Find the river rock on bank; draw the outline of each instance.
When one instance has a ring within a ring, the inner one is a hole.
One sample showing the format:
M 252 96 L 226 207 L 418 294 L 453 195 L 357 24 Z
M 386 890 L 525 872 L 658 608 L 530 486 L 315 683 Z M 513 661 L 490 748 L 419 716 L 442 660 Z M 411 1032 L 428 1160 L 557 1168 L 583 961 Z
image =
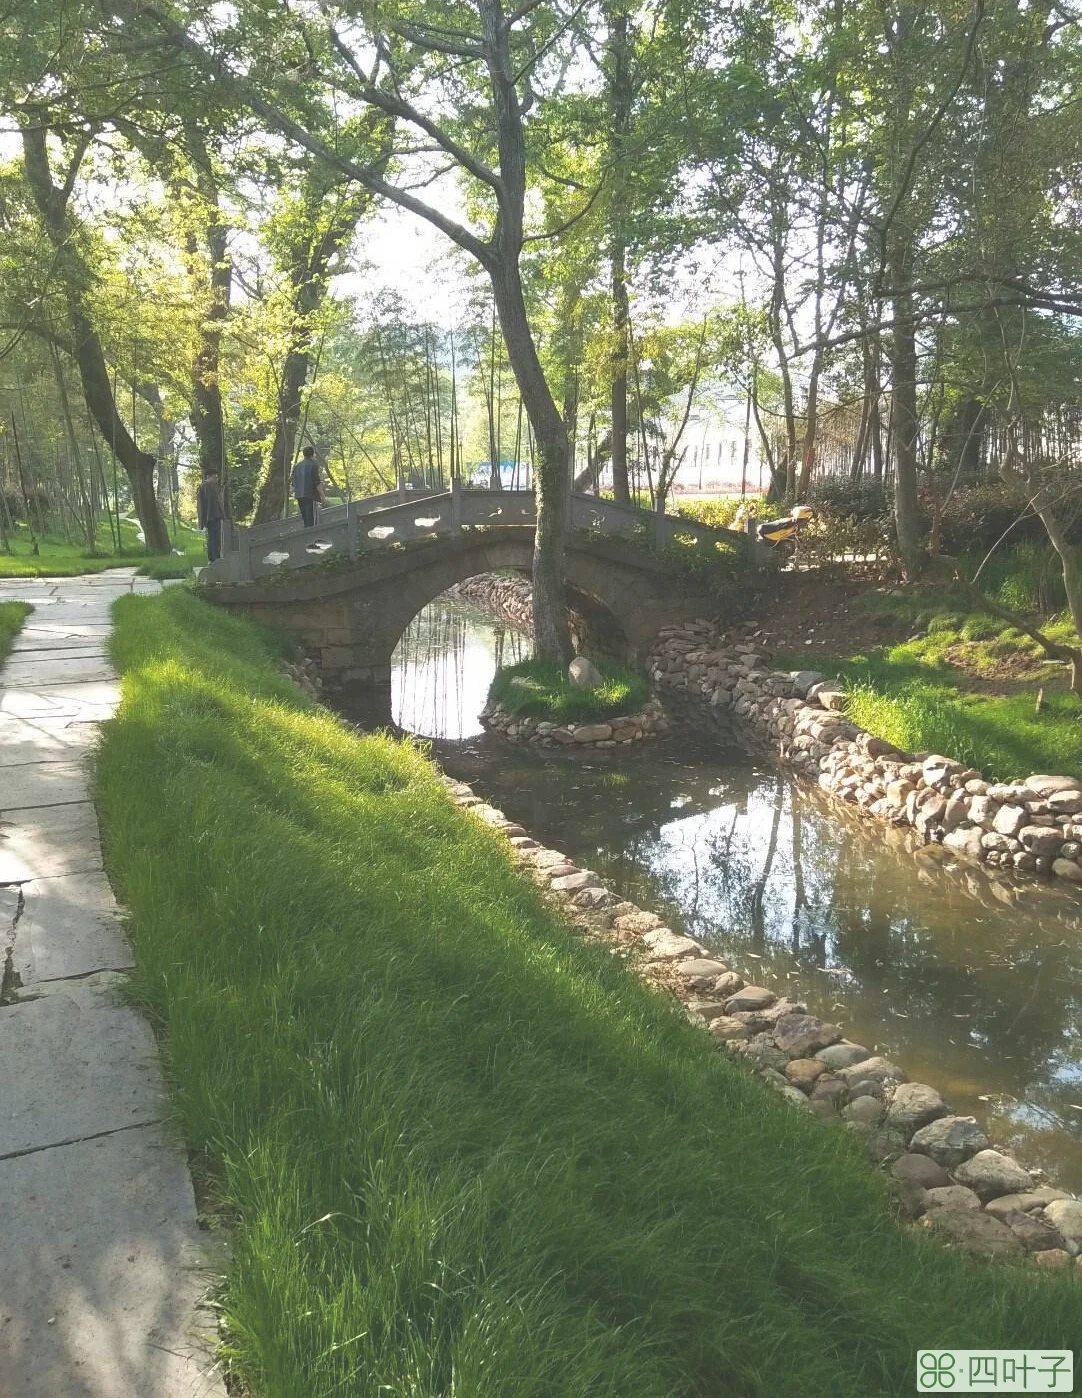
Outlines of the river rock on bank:
M 1031 1186 L 1032 1180 L 1026 1171 L 1013 1160 L 992 1149 L 983 1149 L 959 1165 L 954 1172 L 957 1180 L 973 1189 L 983 1202 L 1001 1195 L 1023 1192 Z
M 920 1220 L 922 1226 L 929 1228 L 969 1251 L 984 1254 L 1002 1254 L 1022 1251 L 1022 1243 L 1007 1226 L 981 1210 L 955 1206 L 930 1209 Z
M 872 1055 L 866 1048 L 847 1040 L 833 1044 L 816 1052 L 814 1057 L 833 1071 L 849 1067 L 869 1059 Z
M 887 1114 L 887 1123 L 910 1136 L 922 1127 L 937 1119 L 948 1115 L 949 1109 L 942 1097 L 934 1088 L 922 1083 L 901 1083 L 896 1089 Z
M 989 1145 L 988 1139 L 976 1122 L 975 1118 L 949 1115 L 934 1121 L 917 1131 L 910 1142 L 911 1151 L 926 1154 L 945 1168 L 953 1171 L 964 1161 Z
M 849 1067 L 839 1068 L 837 1072 L 838 1077 L 850 1087 L 858 1083 L 869 1082 L 883 1086 L 887 1084 L 901 1083 L 905 1082 L 905 1074 L 897 1065 L 885 1058 L 877 1056 L 863 1060 Z
M 806 1014 L 788 1014 L 779 1018 L 774 1027 L 774 1038 L 777 1045 L 794 1059 L 808 1058 L 818 1051 L 836 1043 L 843 1035 L 839 1027 Z
M 908 1153 L 899 1157 L 890 1168 L 892 1176 L 901 1182 L 917 1185 L 927 1190 L 949 1186 L 951 1181 L 948 1172 L 928 1156 L 917 1153 Z

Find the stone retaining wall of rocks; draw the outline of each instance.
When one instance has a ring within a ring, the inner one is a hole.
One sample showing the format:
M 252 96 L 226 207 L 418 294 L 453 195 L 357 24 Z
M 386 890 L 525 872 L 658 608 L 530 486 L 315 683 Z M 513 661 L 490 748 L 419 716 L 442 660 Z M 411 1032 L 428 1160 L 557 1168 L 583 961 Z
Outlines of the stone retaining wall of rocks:
M 845 714 L 845 689 L 814 671 L 783 672 L 770 669 L 754 638 L 754 624 L 726 634 L 707 620 L 664 630 L 647 664 L 654 683 L 695 697 L 714 708 L 732 711 L 782 761 L 815 780 L 827 794 L 893 826 L 912 828 L 924 843 L 938 842 L 959 858 L 1015 873 L 1052 875 L 1082 884 L 1082 779 L 1042 773 L 1015 783 L 988 783 L 979 773 L 944 755 L 906 753 L 850 723 Z
M 523 867 L 589 935 L 625 956 L 631 969 L 656 989 L 678 996 L 690 1017 L 720 1050 L 742 1060 L 796 1108 L 842 1125 L 863 1138 L 871 1160 L 890 1173 L 901 1216 L 972 1252 L 1031 1258 L 1042 1267 L 1070 1267 L 1082 1280 L 1082 1200 L 1044 1183 L 1042 1171 L 1026 1169 L 1006 1153 L 993 1148 L 974 1118 L 956 1115 L 932 1086 L 910 1082 L 898 1065 L 845 1037 L 841 1028 L 809 1014 L 805 1005 L 753 984 L 695 940 L 665 927 L 657 915 L 617 898 L 594 872 L 579 867 L 557 850 L 545 848 L 464 784 L 444 777 L 453 800 L 505 834 Z
M 579 724 L 562 724 L 508 713 L 500 704 L 486 705 L 479 717 L 486 728 L 499 732 L 510 740 L 548 748 L 560 746 L 572 751 L 588 751 L 626 746 L 655 737 L 670 726 L 659 702 L 649 701 L 639 713 L 612 717 Z

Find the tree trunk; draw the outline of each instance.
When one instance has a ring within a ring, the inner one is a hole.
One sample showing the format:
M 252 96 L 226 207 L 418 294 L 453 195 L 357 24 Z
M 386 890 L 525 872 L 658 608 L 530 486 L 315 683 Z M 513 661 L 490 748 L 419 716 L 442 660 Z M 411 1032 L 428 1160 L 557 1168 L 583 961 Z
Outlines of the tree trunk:
M 159 507 L 154 485 L 155 457 L 139 448 L 124 424 L 117 409 L 104 354 L 99 337 L 84 315 L 76 297 L 69 303 L 76 357 L 88 410 L 129 478 L 135 511 L 143 532 L 147 551 L 154 554 L 169 553 L 172 547 L 166 524 Z
M 605 9 L 608 32 L 606 78 L 611 169 L 608 205 L 613 321 L 613 343 L 611 363 L 611 407 L 613 491 L 616 502 L 627 504 L 631 499 L 627 465 L 629 320 L 626 255 L 627 245 L 623 227 L 626 199 L 623 179 L 632 107 L 631 50 L 629 39 L 629 14 L 620 0 Z
M 890 261 L 890 272 L 894 291 L 892 303 L 894 324 L 890 342 L 890 361 L 892 380 L 891 430 L 895 455 L 894 513 L 898 545 L 907 578 L 914 578 L 921 572 L 925 554 L 918 495 L 918 455 L 919 421 L 917 403 L 917 354 L 913 294 L 907 288 L 909 270 L 906 249 L 896 246 Z
M 623 245 L 614 246 L 612 265 L 612 284 L 614 344 L 611 393 L 611 428 L 612 436 L 611 457 L 614 500 L 618 503 L 629 504 L 631 499 L 627 460 L 628 402 L 629 306 Z
M 498 314 L 507 352 L 536 442 L 537 460 L 534 473 L 537 520 L 532 567 L 533 599 L 533 643 L 535 656 L 567 666 L 572 656 L 564 583 L 565 573 L 566 512 L 569 499 L 570 471 L 567 433 L 538 358 L 527 315 L 516 256 L 504 255 L 495 260 L 490 268 Z
M 222 337 L 231 299 L 232 263 L 227 254 L 225 230 L 214 215 L 206 233 L 208 255 L 210 259 L 209 307 L 201 326 L 199 343 L 192 367 L 193 397 L 190 418 L 197 441 L 201 474 L 212 468 L 220 474 L 223 495 L 228 515 L 230 506 L 229 476 L 226 451 L 223 407 L 220 383 L 220 354 Z
M 73 350 L 88 411 L 130 479 L 133 501 L 149 553 L 168 553 L 172 544 L 153 489 L 154 456 L 140 449 L 119 415 L 102 343 L 85 308 L 84 298 L 93 281 L 92 273 L 79 254 L 67 205 L 73 179 L 70 173 L 63 189 L 54 183 L 48 157 L 47 133 L 40 114 L 35 112 L 21 132 L 27 180 L 50 242 L 56 252 L 56 266 L 63 279 L 71 326 Z
M 285 509 L 289 477 L 301 415 L 303 394 L 308 378 L 310 355 L 310 332 L 308 320 L 298 321 L 291 333 L 291 342 L 283 368 L 278 397 L 278 408 L 273 439 L 266 472 L 260 487 L 253 523 L 258 524 L 281 517 Z
M 156 452 L 156 490 L 159 506 L 164 515 L 170 510 L 172 498 L 175 488 L 173 477 L 173 456 L 176 433 L 176 424 L 163 415 L 159 415 L 159 428 Z
M 795 493 L 795 501 L 804 501 L 809 488 L 815 460 L 818 423 L 818 395 L 821 367 L 821 356 L 816 353 L 810 375 L 806 403 L 806 421 L 801 456 L 801 470 Z

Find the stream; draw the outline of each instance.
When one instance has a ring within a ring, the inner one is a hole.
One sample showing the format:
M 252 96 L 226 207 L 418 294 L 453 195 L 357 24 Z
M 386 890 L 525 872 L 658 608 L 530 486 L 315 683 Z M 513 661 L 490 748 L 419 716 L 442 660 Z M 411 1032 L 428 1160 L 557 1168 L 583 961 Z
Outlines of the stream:
M 910 837 L 827 804 L 819 792 L 743 749 L 725 719 L 671 709 L 672 731 L 641 747 L 576 758 L 554 749 L 541 753 L 486 734 L 477 719 L 496 667 L 528 655 L 528 638 L 485 614 L 441 598 L 419 613 L 395 652 L 390 715 L 400 728 L 430 740 L 437 761 L 538 838 L 601 875 L 616 892 L 661 915 L 669 926 L 689 933 L 723 957 L 747 979 L 805 1001 L 812 1012 L 841 1025 L 847 1036 L 897 1061 L 911 1078 L 935 1085 L 958 1112 L 976 1116 L 996 1143 L 1007 1145 L 1065 1189 L 1082 1190 L 1082 896 L 1049 885 L 993 880 L 981 870 L 946 867 L 939 846 L 918 850 Z M 368 724 L 387 721 L 366 693 L 338 701 L 343 712 Z

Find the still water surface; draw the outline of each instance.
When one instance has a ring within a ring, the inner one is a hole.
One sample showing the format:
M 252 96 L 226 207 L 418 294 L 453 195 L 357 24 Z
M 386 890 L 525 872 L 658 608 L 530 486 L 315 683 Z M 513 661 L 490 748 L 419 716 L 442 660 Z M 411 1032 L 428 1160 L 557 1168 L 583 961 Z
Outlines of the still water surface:
M 593 755 L 587 760 L 525 750 L 484 733 L 476 718 L 496 666 L 527 654 L 526 638 L 485 616 L 441 600 L 420 613 L 396 652 L 392 691 L 393 720 L 404 729 L 432 740 L 437 760 L 541 839 L 601 874 L 613 888 L 714 948 L 748 979 L 800 997 L 815 1012 L 839 1022 L 850 1036 L 898 1061 L 910 1077 L 935 1084 L 958 1111 L 976 1115 L 997 1142 L 1015 1145 L 1028 1163 L 1043 1165 L 1064 1188 L 1082 1190 L 1082 898 L 1039 884 L 1007 886 L 976 871 L 945 867 L 936 850 L 918 851 L 902 835 L 827 807 L 818 793 L 744 751 L 725 727 L 706 735 L 676 713 L 672 732 L 640 751 Z

